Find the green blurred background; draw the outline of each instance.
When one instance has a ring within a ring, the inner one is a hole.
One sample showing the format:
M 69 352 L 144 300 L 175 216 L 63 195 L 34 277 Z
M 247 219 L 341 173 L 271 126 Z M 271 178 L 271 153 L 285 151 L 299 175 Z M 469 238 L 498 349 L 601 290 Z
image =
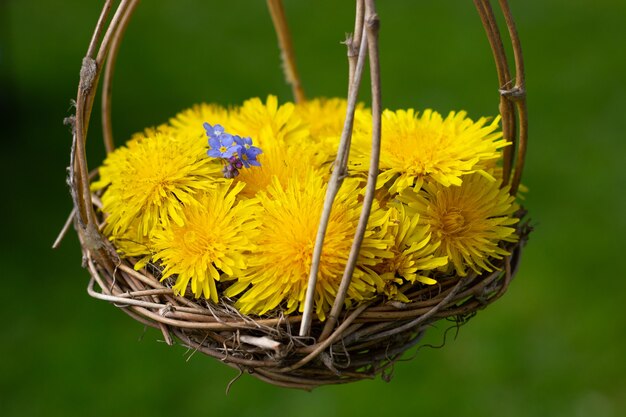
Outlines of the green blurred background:
M 624 111 L 626 100 L 625 1 L 511 1 L 525 52 L 530 116 L 530 143 L 524 181 L 530 189 L 526 203 L 536 228 L 524 253 L 521 269 L 506 296 L 478 315 L 441 349 L 421 349 L 411 361 L 397 363 L 391 384 L 379 380 L 319 389 L 311 393 L 274 388 L 245 375 L 225 394 L 226 385 L 237 373 L 217 361 L 163 344 L 159 332 L 147 330 L 109 304 L 89 298 L 85 290 L 88 280 L 75 235 L 71 233 L 58 251 L 49 249 L 71 208 L 65 177 L 71 137 L 61 120 L 71 114 L 70 100 L 75 97 L 79 68 L 102 2 L 75 0 L 57 2 L 18 0 L 0 2 L 0 118 L 2 129 L 1 277 L 6 290 L 0 306 L 4 318 L 0 330 L 0 416 L 214 415 L 269 416 L 429 415 L 434 416 L 626 416 L 626 278 L 622 262 L 626 228 Z M 202 100 L 234 105 L 249 97 L 275 93 L 284 101 L 291 96 L 283 81 L 273 29 L 263 1 L 219 2 L 180 0 L 142 3 L 138 8 L 119 55 L 114 84 L 114 129 L 118 143 L 135 131 L 164 121 L 180 110 Z M 466 109 L 473 117 L 497 113 L 497 81 L 488 46 L 472 1 L 379 1 L 383 97 L 385 107 L 432 107 L 438 110 Z M 342 96 L 346 90 L 345 50 L 340 42 L 353 24 L 352 1 L 285 0 L 302 77 L 308 96 Z M 103 158 L 98 116 L 93 117 L 88 149 L 92 168 Z M 432 330 L 426 341 L 439 344 L 443 328 Z

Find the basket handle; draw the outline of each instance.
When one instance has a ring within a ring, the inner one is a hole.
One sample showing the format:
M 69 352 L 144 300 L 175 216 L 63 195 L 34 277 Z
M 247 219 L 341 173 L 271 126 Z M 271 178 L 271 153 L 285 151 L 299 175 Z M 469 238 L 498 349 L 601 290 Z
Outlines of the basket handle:
M 119 4 L 107 27 L 106 22 L 112 7 L 113 0 L 106 0 L 104 4 L 81 67 L 79 84 L 76 101 L 76 114 L 73 120 L 73 135 L 69 179 L 69 183 L 75 208 L 78 225 L 78 231 L 82 241 L 87 242 L 87 247 L 95 253 L 105 246 L 104 241 L 97 228 L 96 216 L 91 201 L 91 195 L 89 187 L 89 175 L 85 147 L 88 128 L 94 100 L 103 65 L 114 40 L 121 35 L 120 28 L 134 10 L 139 0 L 122 0 Z
M 503 134 L 506 139 L 512 142 L 512 146 L 504 148 L 503 186 L 510 183 L 510 195 L 515 195 L 519 187 L 523 170 L 527 146 L 528 130 L 528 117 L 526 103 L 525 74 L 521 44 L 513 18 L 507 0 L 497 0 L 503 13 L 511 42 L 514 56 L 515 72 L 515 82 L 513 86 L 506 54 L 502 38 L 491 4 L 490 0 L 473 0 L 480 17 L 491 47 L 497 71 L 499 83 L 500 105 L 499 109 L 502 117 L 502 124 Z M 519 125 L 519 131 L 515 125 Z

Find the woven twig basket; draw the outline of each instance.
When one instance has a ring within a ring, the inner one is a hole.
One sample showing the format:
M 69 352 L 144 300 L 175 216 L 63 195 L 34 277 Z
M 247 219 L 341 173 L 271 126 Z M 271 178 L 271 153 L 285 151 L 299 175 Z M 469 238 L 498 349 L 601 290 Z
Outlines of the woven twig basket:
M 112 18 L 108 18 L 114 2 L 106 0 L 82 65 L 76 103 L 76 115 L 66 121 L 74 128 L 69 183 L 75 207 L 63 231 L 73 223 L 78 233 L 83 253 L 83 261 L 91 276 L 87 292 L 93 297 L 110 302 L 137 321 L 160 330 L 168 344 L 179 343 L 218 359 L 232 367 L 279 386 L 307 389 L 322 385 L 344 383 L 383 375 L 406 350 L 418 344 L 425 330 L 440 320 L 449 320 L 459 325 L 505 293 L 518 267 L 521 249 L 529 229 L 522 221 L 518 223 L 519 240 L 503 247 L 512 254 L 495 264 L 500 268 L 497 272 L 448 278 L 433 286 L 416 285 L 405 293 L 411 302 L 407 304 L 386 302 L 382 297 L 345 311 L 343 302 L 352 271 L 348 266 L 333 309 L 326 322 L 311 320 L 312 299 L 307 300 L 304 314 L 265 318 L 251 317 L 241 314 L 225 300 L 217 304 L 175 295 L 172 289 L 160 282 L 158 268 L 135 271 L 133 259 L 119 257 L 114 247 L 100 232 L 103 220 L 97 213 L 99 198 L 90 192 L 90 179 L 85 150 L 87 130 L 99 79 L 103 74 L 103 135 L 107 153 L 113 150 L 110 115 L 111 78 L 118 48 L 138 0 L 121 0 Z M 499 79 L 500 110 L 504 137 L 514 145 L 505 149 L 503 168 L 504 183 L 515 194 L 519 185 L 524 163 L 527 134 L 527 119 L 522 54 L 517 32 L 506 0 L 498 0 L 511 40 L 515 66 L 515 80 L 511 77 L 501 35 L 489 0 L 474 0 L 493 53 Z M 379 146 L 381 105 L 378 54 L 378 18 L 373 0 L 357 0 L 355 34 L 347 39 L 350 74 L 347 121 L 343 139 L 350 136 L 356 95 L 367 55 L 371 72 L 373 127 L 373 149 Z M 285 63 L 285 71 L 297 102 L 304 97 L 295 68 L 290 40 L 280 0 L 268 0 Z M 346 173 L 339 157 L 329 184 L 339 186 Z M 365 221 L 369 213 L 375 184 L 370 180 L 363 204 Z M 354 252 L 358 251 L 362 231 L 355 237 Z

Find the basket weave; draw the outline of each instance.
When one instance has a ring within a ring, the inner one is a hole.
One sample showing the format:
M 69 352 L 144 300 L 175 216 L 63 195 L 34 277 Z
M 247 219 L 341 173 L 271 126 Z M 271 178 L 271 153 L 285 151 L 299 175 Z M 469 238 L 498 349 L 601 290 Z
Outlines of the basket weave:
M 97 213 L 100 199 L 89 191 L 89 184 L 93 174 L 89 173 L 84 145 L 98 82 L 103 74 L 103 133 L 107 153 L 113 150 L 110 115 L 110 85 L 116 55 L 126 27 L 139 0 L 122 0 L 110 20 L 108 16 L 114 2 L 106 0 L 82 65 L 76 105 L 76 115 L 67 120 L 74 128 L 69 182 L 75 207 L 64 229 L 73 223 L 82 247 L 84 264 L 92 276 L 87 291 L 92 297 L 110 302 L 137 321 L 160 330 L 168 344 L 179 343 L 218 359 L 230 366 L 273 384 L 292 388 L 311 389 L 320 385 L 344 383 L 382 375 L 384 379 L 389 369 L 406 350 L 418 344 L 426 329 L 439 320 L 449 320 L 458 326 L 505 293 L 519 265 L 521 248 L 530 229 L 522 222 L 518 222 L 519 241 L 503 246 L 512 254 L 495 263 L 500 269 L 493 273 L 479 275 L 472 273 L 465 277 L 447 277 L 434 286 L 415 285 L 404 292 L 411 301 L 407 304 L 387 302 L 380 297 L 350 310 L 334 310 L 325 324 L 314 320 L 309 325 L 306 310 L 304 315 L 276 316 L 261 318 L 242 315 L 224 298 L 217 306 L 205 300 L 194 300 L 175 295 L 168 280 L 161 282 L 158 268 L 135 271 L 133 258 L 121 259 L 112 244 L 99 233 L 103 220 Z M 500 107 L 504 137 L 513 143 L 504 153 L 504 183 L 510 185 L 512 195 L 518 188 L 523 168 L 527 135 L 527 119 L 522 54 L 514 23 L 506 0 L 499 0 L 512 44 L 516 78 L 511 77 L 504 48 L 490 0 L 474 0 L 493 52 L 499 79 Z M 356 95 L 365 57 L 369 54 L 372 85 L 373 130 L 380 135 L 380 87 L 378 67 L 378 18 L 373 0 L 357 0 L 355 35 L 347 40 L 350 66 L 350 94 Z M 268 0 L 284 58 L 286 75 L 293 88 L 296 101 L 304 98 L 295 67 L 281 0 Z M 343 306 L 343 296 L 339 290 L 335 306 Z M 521 209 L 516 216 L 522 218 L 524 213 Z

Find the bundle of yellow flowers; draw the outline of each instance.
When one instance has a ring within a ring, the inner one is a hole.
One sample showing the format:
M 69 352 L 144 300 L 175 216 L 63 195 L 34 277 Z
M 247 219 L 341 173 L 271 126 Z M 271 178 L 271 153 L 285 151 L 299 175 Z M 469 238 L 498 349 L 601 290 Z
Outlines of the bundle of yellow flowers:
M 346 113 L 346 101 L 334 98 L 281 104 L 271 95 L 264 102 L 257 97 L 229 109 L 213 104 L 200 104 L 178 114 L 167 123 L 135 134 L 127 144 L 109 154 L 91 186 L 101 197 L 105 234 L 122 257 L 134 259 L 135 270 L 147 268 L 178 295 L 232 305 L 242 314 L 257 317 L 277 317 L 303 311 L 316 238 L 327 185 Z M 490 273 L 502 267 L 502 258 L 511 254 L 506 245 L 516 241 L 517 205 L 502 180 L 502 170 L 497 166 L 504 148 L 510 145 L 499 130 L 499 118 L 471 120 L 465 112 L 451 112 L 445 117 L 434 110 L 383 111 L 380 163 L 376 196 L 345 301 L 347 311 L 371 300 L 412 303 L 414 291 L 454 278 Z M 314 311 L 319 322 L 325 321 L 337 294 L 359 220 L 363 189 L 370 160 L 371 110 L 357 106 L 348 174 L 336 197 L 327 228 L 315 286 Z

